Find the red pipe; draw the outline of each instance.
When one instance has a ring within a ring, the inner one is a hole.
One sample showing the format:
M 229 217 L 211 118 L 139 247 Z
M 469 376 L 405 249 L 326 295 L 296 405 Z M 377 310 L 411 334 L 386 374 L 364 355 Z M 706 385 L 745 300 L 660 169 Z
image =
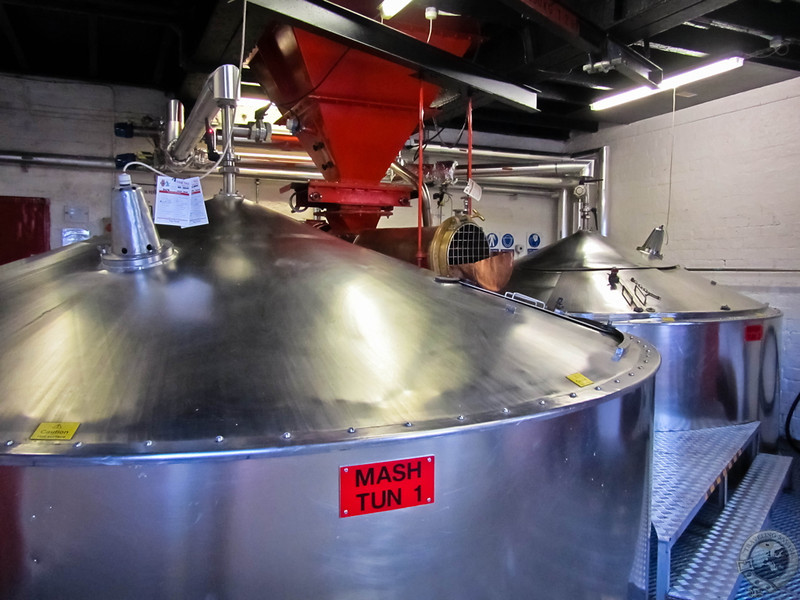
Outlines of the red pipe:
M 420 80 L 419 99 L 419 137 L 418 170 L 418 196 L 417 200 L 418 208 L 418 231 L 417 266 L 421 268 L 424 264 L 425 254 L 422 243 L 423 221 L 423 197 L 424 175 L 423 171 L 424 167 L 423 153 L 424 131 L 424 113 L 423 90 L 422 80 Z
M 468 184 L 472 181 L 472 161 L 473 139 L 472 103 L 472 97 L 470 96 L 468 101 L 467 112 L 468 144 L 467 152 L 468 156 L 467 172 Z M 468 195 L 467 204 L 467 215 L 472 216 L 472 197 Z

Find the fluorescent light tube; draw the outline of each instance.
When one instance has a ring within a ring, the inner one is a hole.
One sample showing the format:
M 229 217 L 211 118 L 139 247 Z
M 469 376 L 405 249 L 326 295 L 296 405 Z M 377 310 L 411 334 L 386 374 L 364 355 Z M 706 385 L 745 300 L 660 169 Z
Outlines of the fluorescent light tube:
M 744 63 L 744 58 L 736 56 L 718 61 L 689 71 L 666 78 L 654 89 L 644 86 L 616 94 L 599 100 L 590 105 L 591 110 L 603 110 L 652 95 L 660 92 L 672 89 L 741 67 Z
M 382 18 L 389 19 L 393 17 L 407 6 L 413 0 L 385 0 L 380 4 L 379 9 Z

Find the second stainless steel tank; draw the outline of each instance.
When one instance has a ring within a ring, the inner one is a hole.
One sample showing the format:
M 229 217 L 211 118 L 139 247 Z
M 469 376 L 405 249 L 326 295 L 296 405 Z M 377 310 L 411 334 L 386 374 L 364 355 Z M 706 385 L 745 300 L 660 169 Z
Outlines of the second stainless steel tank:
M 634 251 L 620 250 L 598 232 L 580 231 L 538 252 L 517 261 L 506 289 L 543 301 L 548 308 L 568 314 L 611 323 L 614 327 L 652 342 L 662 354 L 663 362 L 656 383 L 655 424 L 657 430 L 681 430 L 762 420 L 761 434 L 766 445 L 775 444 L 778 434 L 779 343 L 780 311 L 681 268 Z

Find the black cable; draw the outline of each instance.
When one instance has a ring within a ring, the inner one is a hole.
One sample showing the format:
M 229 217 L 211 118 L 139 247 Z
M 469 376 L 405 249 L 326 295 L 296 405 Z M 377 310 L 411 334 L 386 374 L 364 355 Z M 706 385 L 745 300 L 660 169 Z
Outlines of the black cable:
M 800 453 L 800 443 L 792 437 L 791 432 L 791 423 L 794 412 L 800 402 L 800 392 L 793 402 L 787 415 L 785 426 L 785 436 L 787 441 L 790 445 L 796 452 Z

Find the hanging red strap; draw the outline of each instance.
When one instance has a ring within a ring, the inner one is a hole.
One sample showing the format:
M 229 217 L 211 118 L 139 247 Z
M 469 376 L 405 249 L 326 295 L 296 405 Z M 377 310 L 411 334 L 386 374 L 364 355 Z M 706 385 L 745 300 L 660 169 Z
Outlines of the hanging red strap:
M 472 161 L 473 141 L 472 98 L 470 95 L 468 102 L 467 111 L 468 146 L 467 153 L 468 158 L 467 171 L 468 185 L 472 178 Z M 472 197 L 468 195 L 467 204 L 467 215 L 472 216 Z

